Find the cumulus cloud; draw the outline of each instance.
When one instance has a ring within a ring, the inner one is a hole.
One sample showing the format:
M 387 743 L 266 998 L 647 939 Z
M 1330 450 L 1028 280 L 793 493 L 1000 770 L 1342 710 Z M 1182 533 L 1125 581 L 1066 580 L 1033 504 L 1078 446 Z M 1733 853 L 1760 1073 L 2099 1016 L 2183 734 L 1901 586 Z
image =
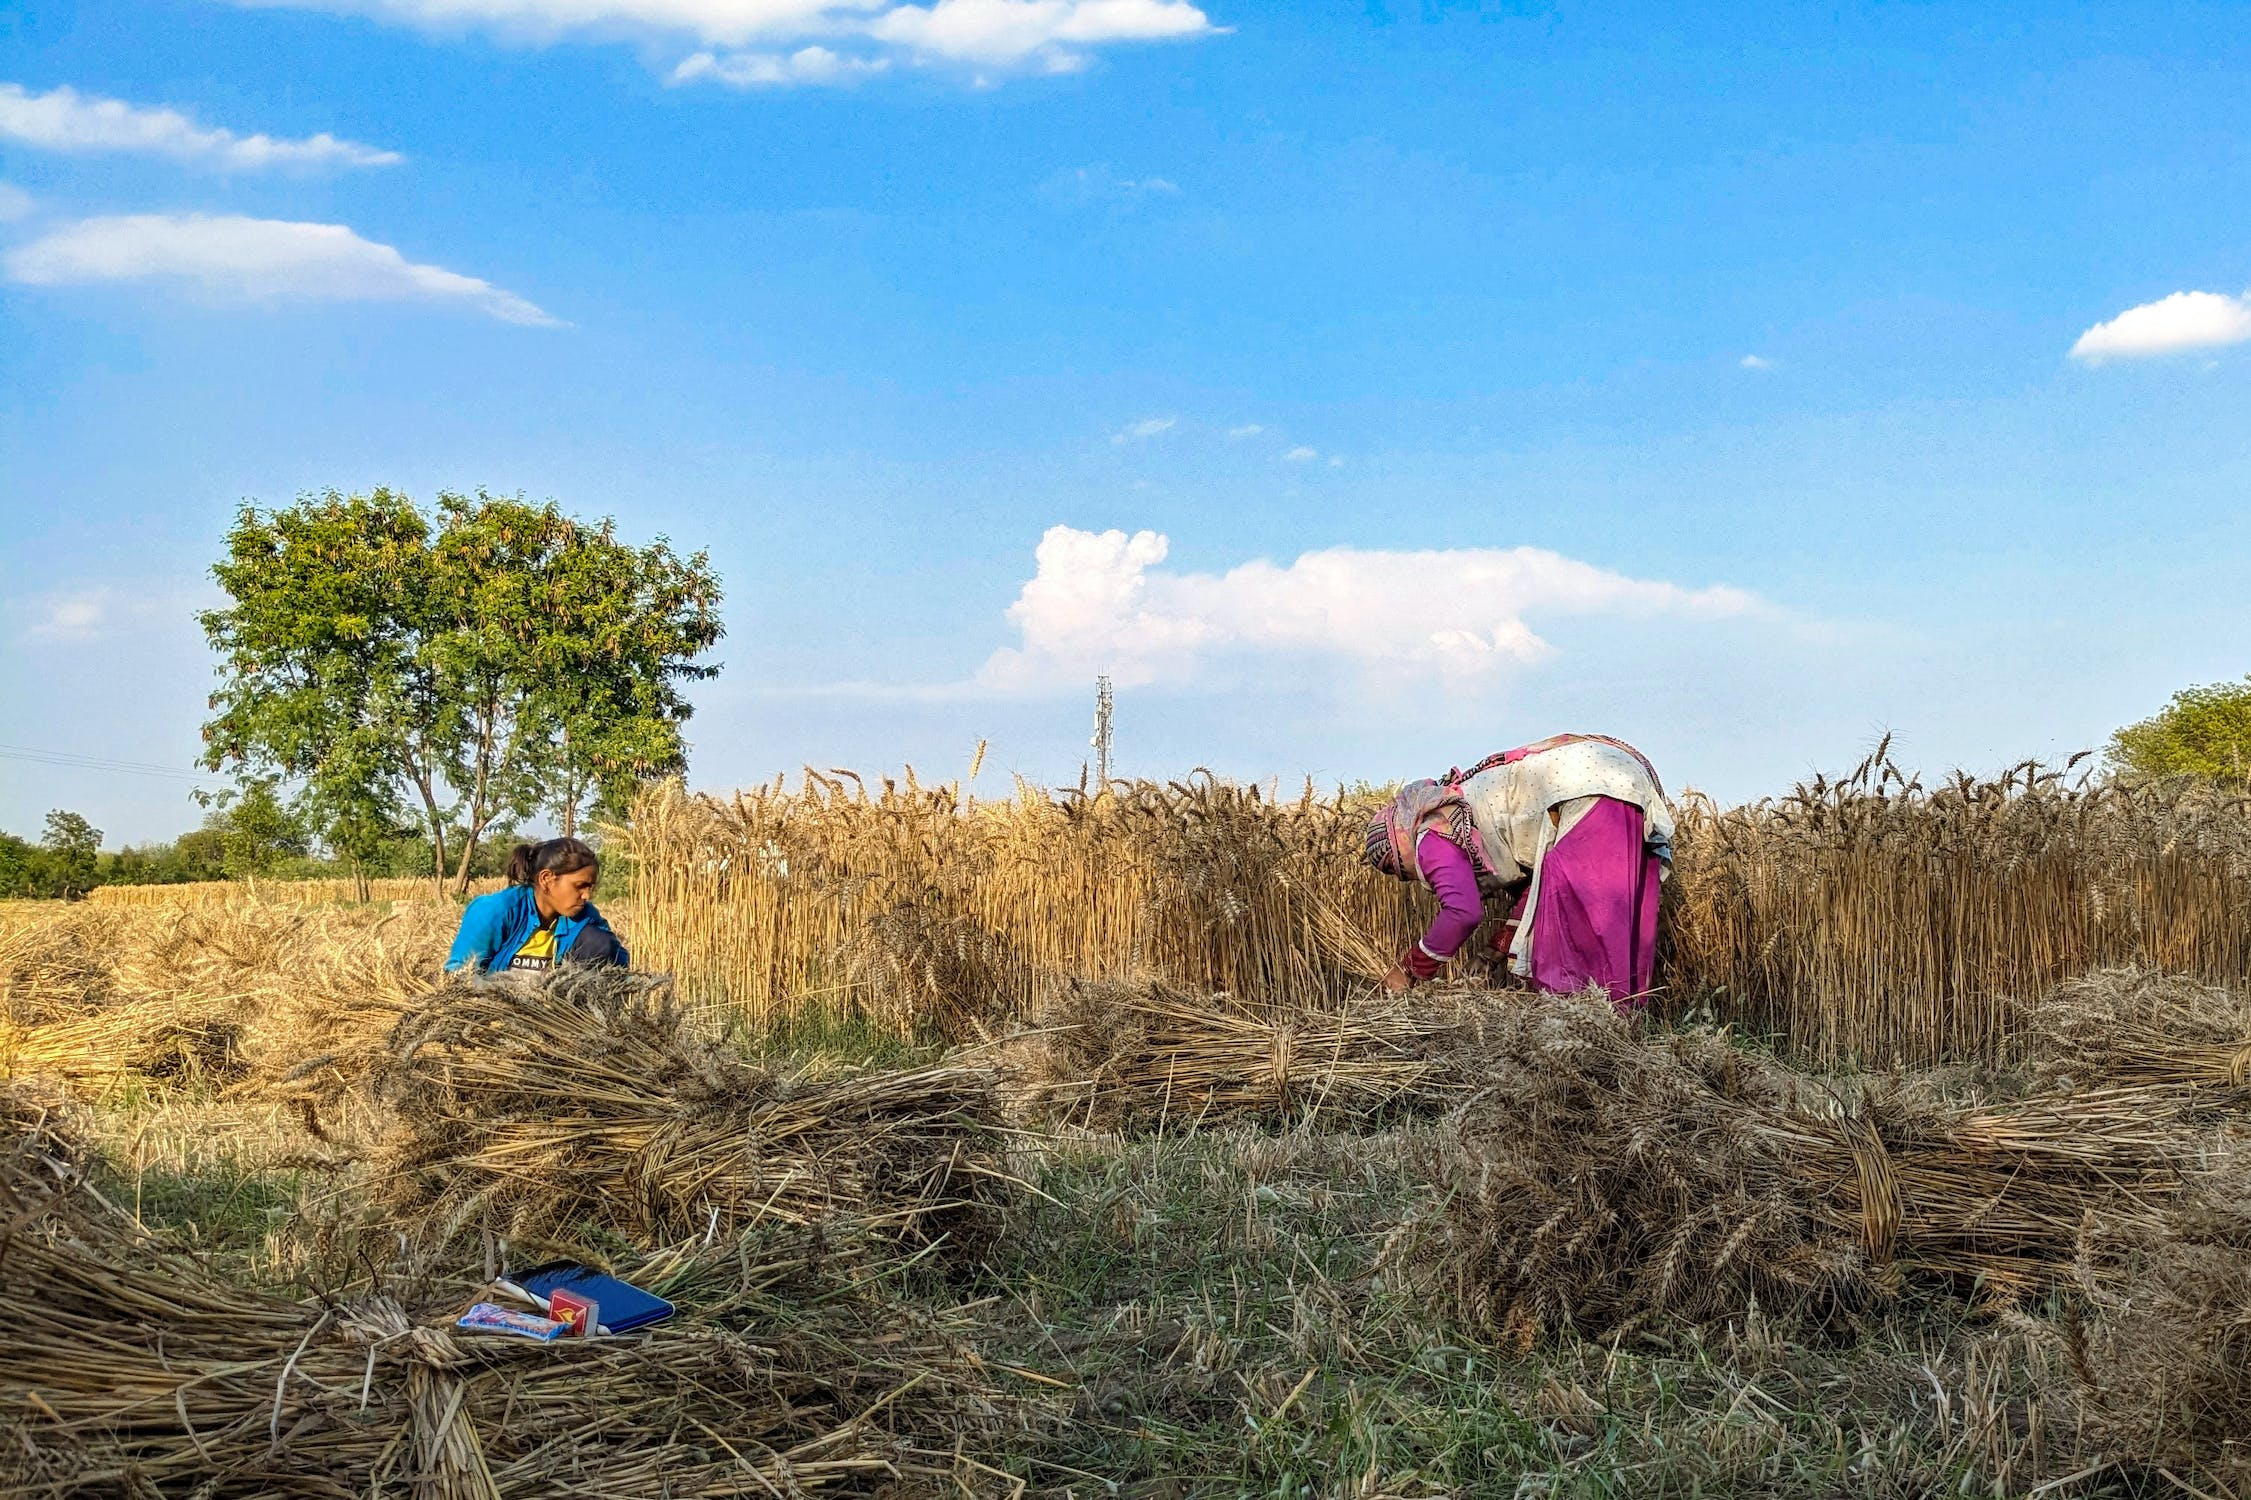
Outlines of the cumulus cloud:
M 66 85 L 35 96 L 14 83 L 0 83 L 0 137 L 38 148 L 69 152 L 109 151 L 142 152 L 245 170 L 280 167 L 381 166 L 404 160 L 397 152 L 377 149 L 323 133 L 300 139 L 278 139 L 264 134 L 240 135 L 224 128 L 204 126 L 177 110 L 85 95 Z
M 676 82 L 707 80 L 747 87 L 834 83 L 875 72 L 890 59 L 985 70 L 1069 72 L 1085 67 L 1100 47 L 1201 37 L 1222 31 L 1191 0 L 936 0 L 924 6 L 888 0 L 236 0 L 240 3 L 370 14 L 440 31 L 482 26 L 509 37 L 544 41 L 567 35 L 601 37 L 685 37 L 706 48 L 672 71 Z M 804 59 L 808 44 L 834 60 Z
M 2134 307 L 2085 331 L 2070 349 L 2070 357 L 2092 365 L 2115 359 L 2148 357 L 2230 345 L 2251 340 L 2251 294 L 2236 296 L 2200 291 L 2183 291 Z
M 1744 355 L 1739 362 L 1739 368 L 1751 371 L 1763 371 L 1773 368 L 1771 361 L 1754 353 Z
M 840 87 L 852 85 L 889 70 L 889 58 L 848 56 L 814 44 L 789 53 L 769 52 L 694 53 L 675 67 L 668 80 L 675 85 L 708 79 L 735 88 L 771 88 L 803 85 Z
M 1247 423 L 1227 428 L 1226 436 L 1232 440 L 1239 440 L 1261 435 L 1265 430 L 1262 424 L 1255 423 Z
M 1282 455 L 1284 461 L 1294 463 L 1306 463 L 1318 460 L 1320 456 L 1319 451 L 1311 446 L 1300 445 L 1291 448 Z
M 97 217 L 69 224 L 9 251 L 0 262 L 10 280 L 23 284 L 49 286 L 131 282 L 181 282 L 217 299 L 258 303 L 290 301 L 428 301 L 461 305 L 510 323 L 557 327 L 559 321 L 528 301 L 480 279 L 431 265 L 409 262 L 393 247 L 364 239 L 345 226 L 198 214 Z
M 30 194 L 10 183 L 0 181 L 0 223 L 15 222 L 31 216 L 36 210 L 37 204 Z
M 1122 686 L 1190 686 L 1258 672 L 1280 659 L 1313 660 L 1375 673 L 1475 680 L 1540 661 L 1554 650 L 1528 623 L 1536 615 L 1614 615 L 1716 621 L 1762 610 L 1754 596 L 1726 586 L 1696 589 L 1626 576 L 1537 548 L 1380 551 L 1340 548 L 1305 553 L 1286 566 L 1259 559 L 1216 574 L 1165 571 L 1169 539 L 1156 531 L 1094 533 L 1057 525 L 1046 532 L 1036 550 L 1036 571 L 1006 614 L 1022 644 L 996 652 L 977 674 L 976 687 L 1005 694 L 1079 688 L 1094 675 L 1108 673 Z
M 1146 418 L 1129 424 L 1112 435 L 1112 442 L 1120 445 L 1133 441 L 1151 438 L 1163 434 L 1176 426 L 1177 418 L 1172 416 Z

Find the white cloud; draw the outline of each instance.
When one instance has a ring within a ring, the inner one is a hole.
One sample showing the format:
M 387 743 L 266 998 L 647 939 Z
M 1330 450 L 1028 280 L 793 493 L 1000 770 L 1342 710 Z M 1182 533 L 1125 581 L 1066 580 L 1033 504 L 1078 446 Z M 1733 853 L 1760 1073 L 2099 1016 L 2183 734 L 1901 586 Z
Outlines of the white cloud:
M 37 204 L 30 194 L 10 183 L 0 181 L 0 223 L 15 222 L 31 216 L 36 210 Z
M 1121 445 L 1131 441 L 1151 438 L 1163 434 L 1176 426 L 1177 418 L 1172 416 L 1146 418 L 1129 424 L 1112 435 L 1112 442 Z
M 1185 686 L 1261 670 L 1281 658 L 1313 658 L 1373 673 L 1477 679 L 1547 658 L 1554 649 L 1529 625 L 1527 616 L 1600 614 L 1704 620 L 1738 617 L 1765 609 L 1752 595 L 1727 587 L 1693 589 L 1630 577 L 1536 548 L 1383 551 L 1337 548 L 1303 554 L 1285 567 L 1259 559 L 1217 574 L 1165 572 L 1168 538 L 1152 531 L 1092 533 L 1060 525 L 1046 531 L 1036 551 L 1036 573 L 1007 612 L 1022 645 L 997 651 L 977 674 L 976 687 L 1006 694 L 1077 688 L 1098 673 L 1110 673 L 1121 686 Z
M 1282 456 L 1285 462 L 1300 463 L 1316 461 L 1320 456 L 1318 450 L 1309 446 L 1300 445 L 1287 450 Z
M 63 644 L 84 643 L 101 635 L 110 622 L 116 602 L 113 592 L 106 588 L 87 588 L 52 593 L 27 601 L 29 621 L 20 632 L 23 640 Z
M 1138 179 L 1120 176 L 1108 164 L 1096 164 L 1059 171 L 1041 183 L 1041 191 L 1049 197 L 1067 204 L 1113 203 L 1134 204 L 1151 197 L 1176 196 L 1180 191 L 1176 183 L 1163 177 L 1151 176 Z
M 66 85 L 35 96 L 14 83 L 0 83 L 0 137 L 47 150 L 145 152 L 240 169 L 279 167 L 370 166 L 392 165 L 404 160 L 398 153 L 339 139 L 325 132 L 304 139 L 279 139 L 263 134 L 244 136 L 223 128 L 202 126 L 177 110 L 85 95 Z
M 1763 371 L 1773 368 L 1773 362 L 1754 353 L 1744 355 L 1739 362 L 1739 367 L 1746 370 L 1755 371 Z
M 1085 47 L 1123 41 L 1146 42 L 1206 34 L 1213 29 L 1203 11 L 1184 0 L 938 0 L 929 7 L 902 5 L 885 11 L 867 27 L 874 37 L 951 61 L 998 65 L 1034 63 L 1051 71 L 1069 71 L 1085 64 Z
M 616 38 L 653 35 L 690 38 L 707 49 L 754 48 L 737 56 L 713 52 L 707 64 L 691 55 L 686 75 L 674 70 L 675 81 L 705 79 L 744 86 L 839 81 L 889 58 L 981 69 L 1069 72 L 1085 67 L 1098 47 L 1218 35 L 1205 12 L 1188 0 L 936 0 L 930 5 L 895 4 L 890 0 L 236 0 L 239 4 L 304 8 L 380 16 L 435 30 L 485 27 L 510 37 L 541 41 L 568 35 Z M 842 40 L 875 49 L 867 56 L 839 55 L 834 73 L 808 77 L 797 63 L 803 44 L 832 44 Z
M 707 79 L 738 88 L 764 88 L 798 86 L 849 86 L 889 70 L 889 58 L 844 55 L 815 44 L 787 54 L 776 52 L 735 52 L 720 54 L 702 50 L 683 60 L 671 73 L 669 81 L 675 85 Z
M 558 327 L 558 321 L 526 300 L 482 280 L 434 266 L 409 262 L 393 247 L 363 239 L 345 226 L 224 216 L 151 214 L 95 218 L 70 224 L 9 251 L 0 262 L 13 282 L 46 286 L 145 281 L 183 281 L 218 299 L 253 302 L 363 300 L 452 302 L 510 323 Z
M 2232 296 L 2217 293 L 2183 291 L 2130 309 L 2085 331 L 2069 350 L 2070 358 L 2097 365 L 2113 358 L 2140 358 L 2230 345 L 2251 340 L 2251 294 Z
M 1261 435 L 1265 430 L 1262 424 L 1248 423 L 1228 428 L 1225 436 L 1232 440 L 1239 440 Z

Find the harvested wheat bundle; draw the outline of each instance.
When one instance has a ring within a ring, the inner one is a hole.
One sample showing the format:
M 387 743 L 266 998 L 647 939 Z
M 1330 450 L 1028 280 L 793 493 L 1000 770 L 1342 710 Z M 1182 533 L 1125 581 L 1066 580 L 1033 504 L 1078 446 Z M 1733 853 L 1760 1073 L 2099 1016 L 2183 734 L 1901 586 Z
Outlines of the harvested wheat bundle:
M 1316 1114 L 1330 1119 L 1363 1119 L 1416 1096 L 1441 1097 L 1455 1086 L 1442 1059 L 1451 1050 L 1439 1043 L 1459 1025 L 1455 1007 L 1379 996 L 1328 1010 L 1283 1002 L 1254 1003 L 1143 978 L 1071 982 L 1007 1050 L 1022 1081 L 1021 1106 L 1030 1112 L 1112 1128 Z
M 1023 992 L 1031 983 L 1025 962 L 1010 944 L 941 892 L 933 889 L 902 897 L 855 924 L 840 944 L 839 955 L 845 973 L 866 1007 L 885 1029 L 901 1035 L 928 1033 L 958 1041 L 973 1035 L 1005 1002 L 1005 997 Z
M 737 1496 L 868 1489 L 947 1474 L 965 1437 L 1026 1414 L 990 1389 L 954 1327 L 834 1293 L 810 1316 L 774 1293 L 798 1290 L 821 1258 L 804 1241 L 767 1236 L 619 1268 L 683 1305 L 682 1315 L 640 1338 L 540 1345 L 459 1335 L 447 1325 L 476 1289 L 423 1282 L 417 1292 L 295 1302 L 219 1282 L 193 1261 L 141 1237 L 129 1221 L 38 1169 L 16 1143 L 0 1141 L 0 1264 L 23 1304 L 0 1348 L 0 1496 L 107 1494 L 343 1497 L 388 1491 L 439 1500 L 499 1500 L 503 1497 Z
M 1825 1223 L 1762 1122 L 1787 1108 L 1794 1080 L 1777 1067 L 1705 1034 L 1648 1042 L 1603 999 L 1498 1002 L 1482 1014 L 1470 1040 L 1484 1084 L 1446 1129 L 1421 1146 L 1413 1167 L 1443 1197 L 1397 1232 L 1388 1258 L 1425 1297 L 1488 1337 L 1516 1347 L 1566 1328 L 1615 1337 L 1641 1332 L 1660 1320 L 1704 1322 L 1760 1305 L 1773 1312 L 1811 1301 L 1844 1310 L 1875 1295 L 1856 1241 Z
M 2078 1286 L 2086 1306 L 2062 1325 L 2062 1340 L 2078 1385 L 2082 1416 L 2097 1444 L 2148 1467 L 2189 1476 L 2216 1493 L 2251 1493 L 2251 1156 L 2237 1152 L 2199 1180 L 2157 1224 L 2099 1218 L 2090 1225 Z
M 0 938 L 0 986 L 6 989 L 0 1023 L 0 1073 L 48 1075 L 82 1087 L 130 1074 L 152 1079 L 278 1077 L 312 1056 L 340 1051 L 353 1036 L 379 1036 L 395 1017 L 397 1005 L 434 983 L 454 918 L 445 908 L 409 908 L 392 913 L 239 903 L 232 905 L 185 905 L 146 915 L 78 906 Z
M 2001 1104 L 1962 1104 L 1915 1080 L 1878 1080 L 1847 1096 L 1707 1032 L 1644 1037 L 1601 1000 L 1497 1002 L 1479 1015 L 1473 1042 L 1486 1085 L 1422 1154 L 1418 1169 L 1445 1197 L 1399 1236 L 1395 1260 L 1426 1293 L 1486 1333 L 1517 1342 L 1564 1326 L 1615 1335 L 1643 1330 L 1659 1319 L 1697 1321 L 1802 1304 L 1819 1315 L 1891 1296 L 1910 1279 L 2007 1298 L 2073 1275 L 2089 1214 L 2152 1226 L 2210 1142 L 2181 1091 L 2144 1089 L 2034 1097 Z
M 586 1224 L 660 1238 L 765 1222 L 808 1223 L 843 1215 L 874 1218 L 903 1240 L 925 1244 L 978 1226 L 993 1190 L 1000 1138 L 997 1094 L 990 1071 L 956 1064 L 818 1077 L 763 1070 L 696 1030 L 664 979 L 620 971 L 564 969 L 541 981 L 456 982 L 400 1021 L 372 1088 L 397 1119 L 375 1162 L 374 1183 L 385 1204 L 443 1233 L 475 1221 L 523 1239 L 557 1235 Z
M 2030 1008 L 2026 1051 L 2030 1071 L 2041 1080 L 2090 1086 L 2109 1084 L 2174 1085 L 2251 1088 L 2251 1000 L 2188 976 L 2137 968 L 2119 968 L 2094 972 L 2064 985 Z
M 361 1081 L 381 1055 L 391 1030 L 410 1007 L 437 986 L 460 913 L 450 906 L 402 906 L 375 918 L 318 906 L 294 914 L 297 931 L 286 963 L 260 975 L 252 994 L 253 1019 L 242 1040 L 243 1059 L 255 1086 L 265 1089 L 287 1081 L 297 1095 L 315 1091 L 330 1098 Z
M 84 1117 L 81 1108 L 51 1084 L 39 1080 L 0 1079 L 0 1151 L 11 1158 L 11 1170 L 20 1173 L 38 1166 L 67 1180 L 82 1172 L 88 1157 Z
M 111 991 L 115 949 L 130 924 L 124 916 L 73 903 L 0 932 L 0 1022 L 26 1027 L 73 1016 L 107 1003 Z

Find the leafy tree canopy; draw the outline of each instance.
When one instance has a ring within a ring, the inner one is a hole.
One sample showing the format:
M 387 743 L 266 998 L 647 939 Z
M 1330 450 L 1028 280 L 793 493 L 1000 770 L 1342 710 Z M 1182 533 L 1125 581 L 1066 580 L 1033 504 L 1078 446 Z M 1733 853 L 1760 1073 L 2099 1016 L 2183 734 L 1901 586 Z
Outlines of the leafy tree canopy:
M 2251 780 L 2251 676 L 2240 682 L 2190 687 L 2177 692 L 2164 709 L 2152 717 L 2118 730 L 2107 747 L 2106 758 L 2114 768 L 2145 777 L 2190 775 L 2241 783 Z
M 618 539 L 613 522 L 586 523 L 521 499 L 441 494 L 433 517 L 402 495 L 381 488 L 361 496 L 329 492 L 272 512 L 244 507 L 214 573 L 232 603 L 201 618 L 222 667 L 206 732 L 206 765 L 287 780 L 298 788 L 290 811 L 356 869 L 367 869 L 409 823 L 422 829 L 434 874 L 465 891 L 482 844 L 500 828 L 545 811 L 573 831 L 583 807 L 617 808 L 640 782 L 684 767 L 682 725 L 691 712 L 679 684 L 718 672 L 700 659 L 721 637 L 719 584 L 704 552 L 682 557 L 663 538 L 638 549 Z

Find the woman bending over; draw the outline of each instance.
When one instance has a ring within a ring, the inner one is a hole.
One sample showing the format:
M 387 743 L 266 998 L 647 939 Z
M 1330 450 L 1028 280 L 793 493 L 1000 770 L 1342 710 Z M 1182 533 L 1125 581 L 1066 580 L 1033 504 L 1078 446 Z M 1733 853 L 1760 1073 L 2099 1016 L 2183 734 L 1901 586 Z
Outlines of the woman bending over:
M 1459 951 L 1485 916 L 1507 914 L 1490 941 L 1491 956 L 1537 990 L 1568 994 L 1596 984 L 1623 1008 L 1645 1004 L 1652 986 L 1660 885 L 1670 864 L 1673 821 L 1655 771 L 1638 750 L 1603 735 L 1561 735 L 1494 756 L 1436 781 L 1412 782 L 1368 824 L 1367 859 L 1377 870 L 1430 887 L 1441 907 L 1423 940 L 1409 946 L 1385 982 L 1395 992 L 1434 975 Z

